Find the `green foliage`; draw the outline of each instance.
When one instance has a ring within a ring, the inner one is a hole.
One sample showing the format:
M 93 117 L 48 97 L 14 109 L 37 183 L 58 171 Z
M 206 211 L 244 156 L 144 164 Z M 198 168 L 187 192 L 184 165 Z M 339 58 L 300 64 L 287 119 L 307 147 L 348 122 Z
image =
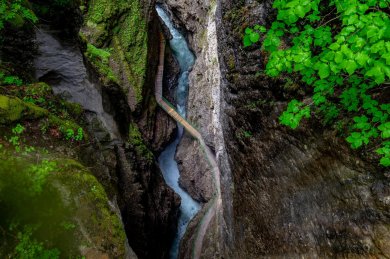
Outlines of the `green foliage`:
M 269 76 L 275 77 L 287 73 L 292 73 L 308 86 L 313 88 L 312 103 L 305 104 L 293 99 L 289 104 L 286 111 L 280 116 L 281 123 L 292 128 L 297 128 L 301 119 L 310 117 L 310 108 L 314 112 L 322 115 L 325 123 L 338 125 L 337 120 L 347 118 L 349 134 L 346 139 L 354 149 L 370 144 L 382 146 L 375 151 L 382 156 L 380 163 L 385 166 L 389 166 L 389 150 L 385 140 L 390 137 L 389 127 L 390 103 L 380 103 L 385 83 L 390 84 L 390 17 L 385 11 L 389 6 L 390 0 L 373 0 L 365 1 L 351 0 L 332 1 L 328 2 L 317 0 L 275 0 L 273 6 L 278 11 L 277 18 L 265 34 L 263 27 L 258 25 L 245 29 L 244 46 L 250 46 L 263 38 L 262 48 L 269 53 L 268 61 L 265 72 Z
M 74 131 L 74 130 L 70 128 L 69 128 L 65 130 L 65 139 L 67 140 L 78 141 L 82 141 L 83 139 L 83 130 L 82 128 L 78 128 L 77 131 L 76 135 Z
M 116 82 L 118 82 L 118 80 L 109 66 L 109 59 L 111 55 L 110 53 L 110 49 L 101 49 L 97 48 L 93 45 L 88 43 L 87 45 L 87 49 L 85 53 L 86 57 L 87 56 L 91 62 L 101 74 L 107 77 L 107 79 Z
M 42 190 L 43 185 L 45 184 L 49 173 L 53 172 L 56 168 L 56 162 L 43 159 L 41 163 L 34 165 L 33 165 L 28 169 L 28 173 L 32 182 L 29 189 L 31 193 L 40 193 Z
M 281 123 L 282 124 L 290 127 L 294 129 L 297 128 L 302 118 L 310 118 L 310 107 L 306 106 L 302 103 L 296 100 L 292 100 L 288 105 L 288 107 L 286 111 L 281 115 L 279 119 Z
M 59 258 L 61 252 L 57 249 L 45 249 L 42 242 L 39 242 L 31 238 L 34 228 L 30 226 L 26 226 L 23 232 L 18 232 L 17 237 L 19 241 L 18 245 L 15 248 L 17 258 L 24 259 L 33 259 L 37 258 L 44 259 L 54 259 Z
M 135 149 L 138 156 L 143 157 L 144 157 L 146 161 L 151 162 L 153 161 L 153 155 L 149 149 L 145 145 L 138 127 L 135 123 L 131 123 L 129 129 L 129 142 Z
M 23 83 L 23 81 L 19 78 L 16 76 L 5 75 L 3 72 L 0 72 L 0 85 L 3 86 L 8 85 L 12 85 L 21 86 Z
M 51 154 L 56 157 L 55 161 L 49 156 L 39 151 L 35 153 L 26 155 L 9 151 L 6 147 L 2 147 L 0 165 L 0 258 L 59 258 L 80 258 L 80 245 L 86 248 L 94 248 L 109 254 L 110 258 L 123 258 L 125 251 L 125 234 L 120 221 L 115 212 L 111 210 L 105 190 L 93 175 L 82 164 L 70 159 L 59 159 L 57 154 Z
M 131 1 L 123 0 L 96 0 L 94 1 L 84 1 L 88 6 L 88 10 L 85 22 L 85 25 L 88 29 L 88 33 L 81 32 L 79 36 L 87 43 L 92 43 L 97 47 L 109 46 L 112 47 L 111 58 L 116 65 L 114 71 L 119 81 L 123 80 L 122 86 L 127 93 L 131 87 L 135 96 L 135 105 L 139 104 L 143 99 L 143 94 L 147 69 L 148 55 L 148 24 L 143 7 L 142 1 L 138 0 Z M 122 73 L 121 75 L 117 74 L 116 66 L 119 66 Z
M 4 0 L 0 1 L 0 32 L 4 27 L 5 23 L 10 22 L 14 22 L 20 19 L 25 20 L 27 20 L 33 23 L 37 22 L 38 18 L 35 15 L 30 9 L 25 7 L 25 1 L 21 0 Z
M 12 133 L 20 135 L 25 129 L 22 125 L 18 124 L 12 129 Z
M 83 129 L 77 124 L 74 122 L 70 120 L 62 119 L 56 116 L 50 114 L 48 122 L 49 125 L 43 125 L 44 128 L 47 128 L 48 126 L 55 127 L 61 132 L 63 137 L 67 140 L 74 141 L 81 141 L 85 138 Z
M 380 161 L 380 163 L 384 166 L 390 166 L 390 141 L 387 141 L 383 143 L 381 148 L 377 149 L 376 151 L 378 154 L 383 156 Z
M 17 152 L 20 152 L 21 148 L 20 147 L 20 136 L 23 132 L 25 129 L 22 125 L 18 124 L 12 130 L 12 132 L 14 135 L 10 137 L 8 141 L 12 144 Z

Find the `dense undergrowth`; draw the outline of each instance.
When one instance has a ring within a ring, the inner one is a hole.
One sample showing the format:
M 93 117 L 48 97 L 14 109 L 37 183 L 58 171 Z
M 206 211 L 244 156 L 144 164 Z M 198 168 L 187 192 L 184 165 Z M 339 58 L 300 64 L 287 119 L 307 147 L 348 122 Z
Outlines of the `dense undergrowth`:
M 320 115 L 324 124 L 331 125 L 342 133 L 347 133 L 346 140 L 354 150 L 365 146 L 366 150 L 375 152 L 380 155 L 380 165 L 390 167 L 390 105 L 389 101 L 390 67 L 390 27 L 389 8 L 390 0 L 361 0 L 343 1 L 275 0 L 272 6 L 278 10 L 276 19 L 269 28 L 258 25 L 246 28 L 244 39 L 244 46 L 250 46 L 262 40 L 262 50 L 267 53 L 265 74 L 272 77 L 288 76 L 294 81 L 303 83 L 302 86 L 311 96 L 303 101 L 291 100 L 286 110 L 280 117 L 280 122 L 294 129 L 298 127 L 301 120 L 316 114 Z

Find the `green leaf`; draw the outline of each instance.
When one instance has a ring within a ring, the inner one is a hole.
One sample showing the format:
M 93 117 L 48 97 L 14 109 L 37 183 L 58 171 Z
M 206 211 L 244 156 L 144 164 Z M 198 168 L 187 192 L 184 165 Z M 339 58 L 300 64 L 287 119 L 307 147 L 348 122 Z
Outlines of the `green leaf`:
M 247 27 L 245 30 L 245 34 L 246 34 L 250 35 L 253 31 L 251 28 Z
M 260 35 L 258 33 L 254 32 L 255 33 L 251 33 L 249 37 L 251 42 L 253 43 L 257 43 L 259 41 L 260 37 Z
M 244 48 L 245 47 L 247 47 L 252 45 L 252 42 L 249 35 L 245 35 L 243 39 Z
M 370 70 L 365 73 L 366 76 L 374 78 L 375 82 L 378 84 L 379 84 L 383 83 L 385 79 L 384 74 L 380 67 L 379 66 L 375 66 L 370 69 Z
M 384 51 L 385 45 L 384 46 L 384 41 L 382 40 L 377 43 L 373 45 L 372 44 L 371 51 L 372 53 L 376 53 L 382 51 Z
M 313 96 L 313 101 L 316 106 L 320 106 L 319 105 L 326 102 L 327 100 L 325 96 L 321 93 L 318 93 Z
M 363 137 L 361 133 L 357 132 L 352 132 L 350 136 L 346 138 L 347 142 L 349 142 L 350 143 L 352 148 L 355 149 L 356 149 L 363 145 Z
M 354 55 L 352 51 L 348 48 L 348 45 L 344 44 L 341 47 L 341 51 L 344 55 L 350 59 L 353 59 L 353 55 Z
M 390 166 L 390 157 L 384 157 L 380 159 L 380 164 L 386 167 Z
M 386 122 L 388 123 L 381 124 L 378 128 L 382 133 L 381 132 L 381 137 L 385 139 L 386 138 L 390 138 L 390 122 Z
M 346 60 L 345 67 L 345 68 L 349 75 L 353 74 L 355 71 L 357 67 L 357 65 L 355 61 L 353 60 L 348 60 L 347 62 Z
M 343 55 L 341 51 L 337 51 L 336 53 L 335 51 L 335 59 L 334 57 L 335 62 L 339 64 L 342 63 L 343 59 Z
M 265 33 L 267 31 L 265 27 L 264 26 L 256 25 L 255 24 L 254 29 L 259 31 L 263 33 Z
M 318 72 L 321 79 L 327 78 L 330 74 L 330 70 L 328 65 L 324 63 L 321 63 L 320 67 L 319 65 L 319 72 Z
M 299 5 L 295 8 L 295 13 L 298 17 L 303 18 L 306 14 L 306 13 L 303 7 Z
M 390 52 L 386 52 L 388 53 L 384 53 L 381 57 L 385 59 L 386 60 L 386 64 L 389 65 L 390 65 Z
M 358 64 L 362 66 L 366 64 L 366 63 L 369 59 L 369 56 L 366 54 L 362 52 L 360 52 L 356 54 L 355 59 L 356 60 Z
M 297 16 L 294 14 L 290 14 L 288 17 L 288 24 L 292 24 L 298 21 L 298 16 Z
M 367 38 L 370 38 L 375 37 L 378 31 L 378 27 L 373 25 L 369 26 L 367 28 L 367 34 L 366 32 Z
M 340 48 L 340 45 L 337 43 L 331 43 L 333 44 L 329 45 L 329 49 L 334 50 L 336 50 Z

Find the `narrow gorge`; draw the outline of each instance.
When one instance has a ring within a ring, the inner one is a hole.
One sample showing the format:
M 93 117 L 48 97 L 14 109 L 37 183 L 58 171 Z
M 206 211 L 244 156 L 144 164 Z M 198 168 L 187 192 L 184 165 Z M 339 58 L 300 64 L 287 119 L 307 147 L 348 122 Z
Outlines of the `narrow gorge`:
M 390 258 L 390 87 L 390 2 L 386 0 L 359 1 L 235 0 L 1 0 L 0 6 L 0 193 L 0 258 L 138 258 L 142 259 L 171 258 Z

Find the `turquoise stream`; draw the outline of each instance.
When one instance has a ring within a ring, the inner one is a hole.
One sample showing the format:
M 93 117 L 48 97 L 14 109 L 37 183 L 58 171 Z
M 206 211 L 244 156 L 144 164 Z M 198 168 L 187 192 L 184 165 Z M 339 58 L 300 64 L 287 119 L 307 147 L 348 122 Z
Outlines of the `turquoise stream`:
M 200 207 L 199 203 L 192 199 L 189 194 L 180 187 L 178 182 L 180 174 L 175 158 L 176 148 L 183 134 L 183 126 L 178 125 L 179 130 L 176 139 L 169 145 L 165 149 L 161 154 L 159 158 L 159 164 L 166 182 L 181 198 L 180 214 L 177 231 L 170 253 L 170 258 L 175 259 L 178 257 L 179 247 L 181 238 L 183 237 L 189 222 L 196 214 L 199 211 Z M 161 7 L 157 6 L 156 9 L 160 17 L 168 28 L 173 38 L 169 42 L 174 55 L 180 66 L 180 74 L 176 94 L 177 110 L 182 117 L 186 117 L 186 106 L 188 91 L 188 78 L 189 72 L 194 64 L 195 58 L 192 52 L 190 51 L 186 41 L 182 34 L 175 28 L 167 14 Z

